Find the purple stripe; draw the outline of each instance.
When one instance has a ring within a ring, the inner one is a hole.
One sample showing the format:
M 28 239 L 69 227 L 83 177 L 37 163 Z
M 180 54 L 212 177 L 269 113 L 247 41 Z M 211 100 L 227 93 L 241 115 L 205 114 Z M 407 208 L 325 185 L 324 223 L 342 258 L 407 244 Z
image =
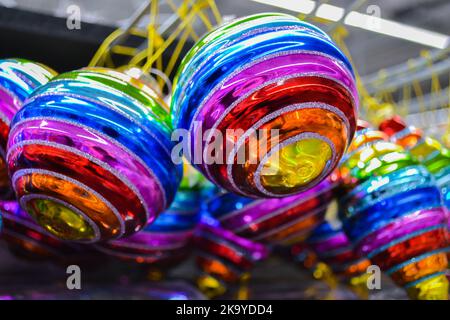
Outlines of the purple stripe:
M 129 237 L 118 240 L 108 242 L 115 245 L 113 246 L 123 246 L 127 248 L 131 246 L 137 249 L 138 248 L 157 250 L 163 249 L 167 249 L 175 247 L 179 247 L 187 243 L 191 237 L 194 231 L 188 231 L 168 233 L 159 233 L 153 232 L 141 231 Z
M 220 238 L 230 242 L 238 245 L 244 249 L 250 252 L 251 256 L 256 260 L 262 259 L 268 256 L 268 252 L 267 248 L 263 245 L 246 239 L 238 236 L 233 233 L 232 232 L 222 228 L 209 225 L 205 223 L 200 223 L 198 227 L 200 231 L 210 233 Z
M 327 252 L 336 250 L 341 248 L 350 247 L 350 243 L 346 235 L 342 232 L 339 233 L 322 241 L 315 242 L 310 244 L 313 249 L 319 254 L 322 254 Z

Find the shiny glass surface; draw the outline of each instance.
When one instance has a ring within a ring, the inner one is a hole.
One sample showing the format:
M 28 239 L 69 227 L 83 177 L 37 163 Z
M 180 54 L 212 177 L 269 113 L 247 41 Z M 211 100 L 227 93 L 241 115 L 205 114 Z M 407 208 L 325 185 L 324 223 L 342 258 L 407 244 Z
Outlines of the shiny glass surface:
M 171 127 L 167 110 L 160 104 L 155 92 L 139 80 L 113 70 L 89 68 L 62 74 L 36 89 L 13 119 L 8 144 L 8 165 L 19 199 L 41 225 L 50 232 L 65 240 L 94 242 L 132 235 L 154 221 L 159 214 L 171 204 L 181 179 L 182 168 L 172 162 L 170 155 L 173 144 L 170 139 Z
M 234 153 L 222 152 L 223 158 L 220 164 L 203 162 L 194 165 L 214 183 L 227 190 L 244 196 L 262 198 L 292 195 L 311 188 L 326 177 L 335 168 L 356 128 L 356 114 L 359 100 L 352 69 L 348 60 L 323 31 L 294 17 L 282 14 L 264 13 L 240 19 L 220 27 L 203 37 L 190 51 L 182 62 L 177 74 L 171 108 L 172 123 L 175 127 L 190 130 L 190 152 L 198 152 L 198 147 L 206 153 L 211 136 L 200 146 L 196 137 L 210 129 L 218 129 L 224 138 L 221 144 L 223 151 L 230 140 L 226 135 L 226 130 L 241 129 L 248 134 L 252 129 L 265 129 L 282 128 L 279 143 L 307 132 L 318 135 L 321 141 L 331 141 L 314 165 L 302 166 L 303 178 L 295 182 L 297 174 L 283 165 L 282 179 L 264 179 L 255 182 L 253 176 L 258 176 L 258 166 L 264 155 L 275 152 L 278 144 L 273 140 L 255 164 L 250 163 L 255 156 L 252 142 L 245 138 L 234 147 L 245 150 L 247 155 L 245 161 L 237 163 Z M 265 141 L 263 137 L 255 142 L 261 146 Z M 317 140 L 316 148 L 321 149 L 322 143 Z M 333 157 L 329 155 L 332 149 Z

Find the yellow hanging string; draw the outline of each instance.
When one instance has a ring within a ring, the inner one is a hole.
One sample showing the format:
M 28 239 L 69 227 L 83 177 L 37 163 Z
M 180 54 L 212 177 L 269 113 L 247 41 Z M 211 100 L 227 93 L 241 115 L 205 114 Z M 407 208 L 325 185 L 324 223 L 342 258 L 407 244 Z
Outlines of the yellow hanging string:
M 156 63 L 156 67 L 158 70 L 162 70 L 163 68 L 163 56 L 161 55 L 157 58 Z M 164 85 L 165 79 L 159 75 L 157 73 L 156 75 L 157 81 L 160 88 L 162 88 Z
M 182 4 L 181 5 L 177 7 L 172 0 L 166 0 L 167 4 L 169 5 L 173 12 L 177 14 L 181 21 L 186 18 L 187 15 L 189 11 L 189 1 L 184 0 Z M 198 41 L 199 37 L 195 31 L 190 24 L 187 24 L 187 29 L 190 35 L 194 41 Z
M 123 46 L 114 50 L 117 52 L 129 54 L 133 53 L 128 64 L 141 67 L 143 70 L 148 72 L 156 62 L 156 69 L 163 70 L 166 75 L 170 75 L 180 57 L 183 48 L 189 36 L 196 42 L 199 38 L 192 26 L 197 14 L 203 22 L 207 29 L 214 27 L 206 14 L 201 11 L 209 7 L 212 11 L 211 2 L 214 7 L 214 2 L 204 1 L 199 1 L 185 0 L 178 6 L 171 0 L 165 1 L 178 17 L 181 22 L 173 33 L 165 41 L 160 35 L 156 27 L 158 24 L 156 19 L 157 9 L 157 2 L 152 2 L 152 6 L 150 6 L 150 22 L 147 28 L 146 38 L 151 39 L 146 49 L 142 51 L 127 49 Z M 183 32 L 165 68 L 163 67 L 162 53 L 174 42 L 181 32 Z M 164 86 L 164 80 L 157 75 L 160 86 Z
M 175 40 L 184 29 L 185 28 L 187 24 L 191 22 L 195 16 L 196 12 L 193 10 L 184 20 L 181 24 L 179 24 L 172 34 L 169 36 L 162 46 L 158 48 L 158 49 L 152 56 L 148 56 L 147 60 L 143 68 L 144 72 L 148 72 L 151 68 L 153 64 L 162 54 Z
M 98 66 L 110 66 L 114 67 L 114 64 L 112 60 L 111 53 L 123 55 L 127 56 L 132 57 L 137 53 L 137 49 L 129 46 L 124 45 L 120 43 L 114 44 L 123 37 L 134 36 L 142 38 L 147 38 L 147 33 L 141 29 L 135 28 L 131 28 L 127 31 L 122 29 L 118 29 L 111 33 L 102 43 L 99 48 L 96 52 L 91 60 L 88 65 L 89 67 Z
M 150 57 L 154 54 L 155 41 L 156 25 L 158 13 L 159 4 L 159 0 L 152 0 L 150 10 L 150 21 L 147 27 L 148 33 L 148 39 L 147 56 Z
M 394 112 L 397 112 L 396 102 L 395 101 L 392 94 L 394 89 L 389 89 L 391 90 L 386 90 L 385 95 L 386 95 L 385 100 L 386 101 L 390 104 L 391 104 Z
M 402 89 L 402 102 L 400 112 L 399 111 L 400 116 L 405 117 L 408 113 L 409 106 L 411 101 L 411 85 L 409 84 L 405 84 Z
M 146 59 L 147 55 L 147 49 L 144 49 L 139 52 L 133 57 L 131 59 L 129 63 L 129 65 L 137 66 L 141 66 L 142 62 Z
M 114 62 L 110 53 L 108 51 L 108 53 L 105 57 L 105 63 L 104 61 L 105 66 L 110 68 L 114 68 L 115 66 Z
M 420 82 L 416 80 L 413 80 L 412 83 L 413 90 L 416 98 L 419 104 L 419 109 L 422 113 L 426 111 L 426 107 L 424 102 L 423 93 L 423 91 Z M 410 70 L 414 70 L 415 68 L 414 64 L 412 60 L 408 61 L 409 67 Z
M 394 107 L 392 103 L 394 102 L 392 95 L 385 93 L 378 95 L 378 97 L 374 97 L 369 94 L 365 86 L 357 69 L 355 67 L 354 72 L 358 91 L 360 96 L 361 104 L 364 108 L 361 108 L 361 116 L 365 117 L 375 125 L 377 125 L 384 119 L 392 116 L 394 112 L 393 109 Z M 348 30 L 343 26 L 337 26 L 334 31 L 332 36 L 338 46 L 348 58 L 352 65 L 355 65 L 351 54 L 345 42 L 345 39 L 348 35 Z M 382 103 L 384 96 L 390 101 L 387 103 Z
M 222 22 L 222 15 L 221 15 L 215 2 L 215 0 L 207 0 L 207 4 L 208 3 L 215 18 L 217 26 L 218 24 L 219 26 Z
M 100 65 L 101 60 L 105 58 L 105 54 L 108 50 L 110 46 L 116 39 L 122 35 L 124 31 L 120 29 L 117 29 L 112 33 L 104 40 L 95 54 L 88 65 L 90 67 Z
M 447 119 L 447 126 L 446 131 L 442 140 L 443 140 L 447 148 L 450 148 L 450 112 L 448 112 L 449 115 Z M 450 85 L 448 88 L 448 95 L 447 93 L 448 99 L 447 108 L 450 108 Z M 449 74 L 449 81 L 450 79 L 450 72 Z

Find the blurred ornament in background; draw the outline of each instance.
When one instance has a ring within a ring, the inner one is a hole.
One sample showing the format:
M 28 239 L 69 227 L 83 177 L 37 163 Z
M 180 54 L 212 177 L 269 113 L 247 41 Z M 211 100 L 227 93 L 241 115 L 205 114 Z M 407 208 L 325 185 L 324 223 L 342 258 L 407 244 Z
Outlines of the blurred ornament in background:
M 52 77 L 56 76 L 56 72 L 41 64 L 31 61 L 23 59 L 5 59 L 0 61 L 0 198 L 7 199 L 13 195 L 13 191 L 10 185 L 6 162 L 6 149 L 8 136 L 11 122 L 14 116 L 22 106 L 25 101 L 36 88 L 47 83 Z
M 382 102 L 370 96 L 365 96 L 361 104 L 362 108 L 365 112 L 368 121 L 375 126 L 377 126 L 383 121 L 388 118 L 393 117 L 395 113 L 395 109 L 393 104 L 386 102 Z
M 205 223 L 201 224 L 199 230 L 196 234 L 196 245 L 200 252 L 197 258 L 198 265 L 206 274 L 199 283 L 200 287 L 205 287 L 207 282 L 219 292 L 225 291 L 226 283 L 235 283 L 249 278 L 254 263 L 260 260 L 260 252 L 254 248 L 281 246 L 288 246 L 304 241 L 316 226 L 322 222 L 329 204 L 333 197 L 333 190 L 336 185 L 331 179 L 326 179 L 316 186 L 309 190 L 297 195 L 284 198 L 262 199 L 252 199 L 225 192 L 219 193 L 206 202 L 203 210 Z M 217 252 L 223 247 L 223 255 Z M 253 257 L 253 253 L 257 253 L 257 258 Z M 218 279 L 210 279 L 208 275 Z
M 444 203 L 447 209 L 447 223 L 448 229 L 447 242 L 448 240 L 447 258 L 450 262 L 450 204 L 450 150 L 441 144 L 440 142 L 433 138 L 424 136 L 423 131 L 413 126 L 408 126 L 399 116 L 395 116 L 387 119 L 380 124 L 380 129 L 389 134 L 391 138 L 391 140 L 401 145 L 410 151 L 412 155 L 416 157 L 434 176 L 437 184 L 441 191 Z
M 198 171 L 194 169 L 185 161 L 184 164 L 184 175 L 179 189 L 171 206 L 158 217 L 155 222 L 149 225 L 139 232 L 129 237 L 110 241 L 96 246 L 97 249 L 110 256 L 118 258 L 125 261 L 137 263 L 150 268 L 156 274 L 161 274 L 167 271 L 167 267 L 173 266 L 181 262 L 187 258 L 191 252 L 193 234 L 200 220 L 201 208 L 203 197 L 210 187 L 206 180 Z
M 225 193 L 216 197 L 209 202 L 207 212 L 219 221 L 222 227 L 241 237 L 272 245 L 290 245 L 305 240 L 313 229 L 322 222 L 329 204 L 333 198 L 333 190 L 336 184 L 330 179 L 326 179 L 318 185 L 307 191 L 290 197 L 267 199 L 254 199 L 242 197 L 231 193 Z
M 450 208 L 450 151 L 437 140 L 430 137 L 426 137 L 421 130 L 413 126 L 409 126 L 398 116 L 394 116 L 394 117 L 387 119 L 380 124 L 380 129 L 388 134 L 392 141 L 404 147 L 432 173 L 436 179 L 437 184 L 441 188 L 443 198 L 447 208 Z
M 342 208 L 340 215 L 346 233 L 355 248 L 356 253 L 369 259 L 393 279 L 395 283 L 405 288 L 412 299 L 448 299 L 448 282 L 445 276 L 445 271 L 447 264 L 446 252 L 447 246 L 447 223 L 446 210 L 442 202 L 439 188 L 430 172 L 423 166 L 407 151 L 399 145 L 389 141 L 386 134 L 370 129 L 364 129 L 357 132 L 353 143 L 341 166 L 344 186 L 348 193 L 340 199 Z
M 239 284 L 239 282 L 248 280 L 249 274 L 255 263 L 264 259 L 268 256 L 268 250 L 264 245 L 238 236 L 220 226 L 219 222 L 206 214 L 204 214 L 195 234 L 194 241 L 197 249 L 196 262 L 198 266 L 204 273 L 198 278 L 197 283 L 200 290 L 209 297 L 213 298 L 224 294 L 227 289 L 228 285 Z
M 355 251 L 350 241 L 342 228 L 339 221 L 330 222 L 325 221 L 315 229 L 310 237 L 306 241 L 307 245 L 317 255 L 317 260 L 322 262 L 329 266 L 335 276 L 342 282 L 350 286 L 357 293 L 359 297 L 367 299 L 368 295 L 367 281 L 368 273 L 366 272 L 371 263 L 367 258 L 362 256 Z
M 55 262 L 68 262 L 80 258 L 83 254 L 88 255 L 88 252 L 83 250 L 80 246 L 64 242 L 50 234 L 41 227 L 35 223 L 29 215 L 21 209 L 19 203 L 15 201 L 0 201 L 0 211 L 3 218 L 3 229 L 0 234 L 2 239 L 7 243 L 12 252 L 21 257 L 33 260 L 51 260 Z
M 354 133 L 359 100 L 352 68 L 348 60 L 323 31 L 295 17 L 283 14 L 264 13 L 236 20 L 220 27 L 206 35 L 191 49 L 182 62 L 175 79 L 171 111 L 174 127 L 188 130 L 190 134 L 188 146 L 189 160 L 212 182 L 227 190 L 247 197 L 268 198 L 289 196 L 310 189 L 328 176 L 337 165 Z M 213 151 L 211 145 L 217 146 Z
M 137 233 L 129 237 L 110 241 L 96 246 L 96 248 L 107 255 L 131 262 L 141 264 L 161 272 L 165 272 L 167 268 L 180 263 L 188 257 L 192 250 L 191 242 L 194 231 L 200 219 L 200 192 L 196 190 L 181 190 L 176 193 L 175 199 L 170 208 L 163 212 L 153 223 Z
M 9 138 L 7 159 L 13 186 L 22 207 L 42 226 L 51 233 L 64 240 L 91 243 L 103 240 L 116 239 L 136 233 L 150 223 L 171 204 L 182 176 L 182 168 L 172 162 L 170 154 L 173 143 L 170 139 L 171 129 L 169 115 L 157 93 L 141 81 L 123 73 L 103 68 L 88 68 L 62 74 L 37 89 L 13 119 Z

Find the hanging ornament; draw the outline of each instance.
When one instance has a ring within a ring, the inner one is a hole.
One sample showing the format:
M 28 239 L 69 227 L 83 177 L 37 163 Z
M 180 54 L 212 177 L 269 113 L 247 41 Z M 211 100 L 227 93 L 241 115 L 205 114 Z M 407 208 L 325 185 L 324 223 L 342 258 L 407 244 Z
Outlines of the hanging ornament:
M 0 61 L 0 198 L 6 199 L 11 197 L 13 193 L 9 180 L 6 163 L 6 146 L 11 122 L 14 116 L 22 106 L 24 102 L 36 88 L 46 83 L 52 78 L 56 76 L 56 72 L 41 64 L 23 59 L 5 59 Z
M 172 201 L 181 179 L 181 166 L 175 166 L 171 159 L 171 127 L 168 113 L 161 98 L 140 80 L 116 71 L 100 68 L 89 68 L 61 74 L 48 83 L 36 89 L 13 119 L 9 136 L 7 159 L 13 187 L 22 207 L 46 230 L 64 240 L 86 242 L 115 239 L 135 233 L 154 221 L 159 213 L 165 210 Z
M 370 129 L 363 129 L 358 132 L 342 165 L 342 173 L 345 186 L 349 191 L 341 200 L 342 207 L 341 218 L 347 235 L 355 247 L 357 253 L 370 259 L 372 263 L 377 265 L 399 285 L 405 288 L 412 299 L 447 299 L 448 291 L 448 282 L 445 276 L 447 239 L 446 211 L 442 204 L 440 192 L 433 177 L 427 169 L 416 161 L 413 156 L 399 145 L 388 141 L 386 134 Z
M 217 185 L 229 191 L 248 197 L 282 197 L 299 193 L 316 185 L 331 173 L 341 158 L 354 133 L 356 124 L 355 116 L 358 109 L 358 95 L 352 68 L 348 60 L 325 33 L 319 29 L 294 17 L 283 14 L 266 13 L 243 18 L 222 26 L 203 37 L 190 51 L 181 64 L 176 77 L 171 107 L 172 119 L 175 128 L 188 130 L 187 153 L 191 162 L 208 178 Z
M 441 189 L 445 205 L 450 209 L 450 150 L 446 148 L 438 141 L 430 137 L 426 137 L 421 130 L 413 126 L 407 126 L 405 122 L 398 116 L 394 116 L 394 117 L 387 119 L 380 124 L 380 129 L 389 135 L 392 141 L 406 148 L 416 158 L 435 176 L 437 184 Z

